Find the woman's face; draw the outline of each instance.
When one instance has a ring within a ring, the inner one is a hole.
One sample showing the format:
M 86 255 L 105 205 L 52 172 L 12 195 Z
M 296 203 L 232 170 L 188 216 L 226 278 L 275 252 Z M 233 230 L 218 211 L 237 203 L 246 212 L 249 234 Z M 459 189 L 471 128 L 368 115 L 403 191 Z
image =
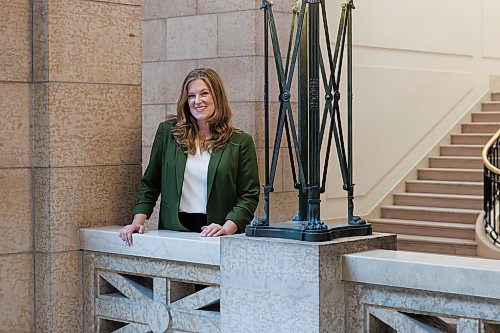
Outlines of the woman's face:
M 203 80 L 199 79 L 195 79 L 188 84 L 187 89 L 187 98 L 190 111 L 192 115 L 197 121 L 199 125 L 204 124 L 212 116 L 215 111 L 215 106 L 213 97 L 208 86 Z

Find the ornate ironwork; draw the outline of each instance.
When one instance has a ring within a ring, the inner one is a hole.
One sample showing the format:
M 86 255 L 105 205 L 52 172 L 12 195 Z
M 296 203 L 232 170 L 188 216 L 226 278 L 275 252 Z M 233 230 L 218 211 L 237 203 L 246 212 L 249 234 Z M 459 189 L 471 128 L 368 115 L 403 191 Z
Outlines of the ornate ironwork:
M 318 241 L 344 236 L 371 234 L 371 227 L 361 218 L 354 215 L 354 198 L 352 138 L 352 18 L 353 0 L 349 0 L 343 4 L 334 53 L 331 49 L 325 2 L 318 0 L 301 0 L 294 6 L 285 64 L 283 60 L 274 18 L 272 2 L 263 0 L 260 7 L 264 12 L 264 113 L 265 153 L 264 216 L 252 222 L 246 231 L 247 236 L 285 235 L 282 237 Z M 286 137 L 294 186 L 298 191 L 299 203 L 298 212 L 289 226 L 269 227 L 270 217 L 269 205 L 270 193 L 274 191 L 274 184 L 283 131 Z M 334 139 L 343 183 L 343 188 L 347 193 L 348 208 L 346 225 L 339 226 L 332 230 L 320 219 L 320 194 L 324 194 L 332 143 Z M 269 60 L 268 40 L 270 36 L 280 93 L 278 118 L 271 160 L 269 154 L 271 148 L 269 142 Z M 347 50 L 347 149 L 344 137 L 339 102 L 341 97 L 340 84 L 344 54 Z M 297 65 L 298 69 L 298 97 L 299 105 L 297 127 L 293 115 L 291 100 L 291 89 Z M 326 69 L 320 47 L 320 28 L 321 24 L 325 35 L 329 71 Z M 323 170 L 321 174 L 321 152 L 325 130 L 328 134 Z M 321 82 L 325 91 L 324 109 L 320 118 L 320 86 Z M 325 128 L 329 119 L 329 128 Z
M 493 138 L 487 144 L 483 152 L 483 160 L 485 160 L 484 173 L 484 190 L 483 209 L 484 211 L 483 220 L 486 232 L 492 240 L 495 245 L 500 246 L 500 169 L 500 129 Z

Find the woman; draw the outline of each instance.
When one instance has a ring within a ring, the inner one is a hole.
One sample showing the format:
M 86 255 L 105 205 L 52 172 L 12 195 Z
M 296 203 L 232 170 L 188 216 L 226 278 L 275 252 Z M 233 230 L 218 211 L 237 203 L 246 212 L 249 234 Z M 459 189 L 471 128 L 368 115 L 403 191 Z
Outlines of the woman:
M 214 69 L 200 68 L 190 72 L 184 80 L 177 107 L 177 116 L 170 117 L 159 125 L 152 148 L 150 160 L 141 182 L 141 186 L 134 209 L 134 218 L 131 224 L 120 230 L 119 236 L 128 246 L 132 246 L 132 234 L 136 232 L 143 233 L 145 220 L 149 218 L 159 195 L 161 194 L 161 203 L 159 217 L 159 229 L 201 232 L 201 236 L 220 236 L 243 232 L 246 225 L 251 221 L 258 202 L 259 192 L 259 184 L 256 153 L 254 144 L 250 135 L 232 127 L 231 122 L 232 112 L 230 108 L 222 81 Z

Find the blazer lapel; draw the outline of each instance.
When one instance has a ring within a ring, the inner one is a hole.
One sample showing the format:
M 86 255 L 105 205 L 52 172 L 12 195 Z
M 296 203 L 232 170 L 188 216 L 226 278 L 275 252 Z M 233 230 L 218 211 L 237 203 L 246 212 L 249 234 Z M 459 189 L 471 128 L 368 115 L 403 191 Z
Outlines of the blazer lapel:
M 212 154 L 211 155 L 208 168 L 207 181 L 207 198 L 209 198 L 215 175 L 225 148 L 225 146 L 221 147 L 213 150 Z
M 187 155 L 184 149 L 177 147 L 175 157 L 175 163 L 177 191 L 178 198 L 180 199 L 181 195 L 182 188 L 187 158 Z

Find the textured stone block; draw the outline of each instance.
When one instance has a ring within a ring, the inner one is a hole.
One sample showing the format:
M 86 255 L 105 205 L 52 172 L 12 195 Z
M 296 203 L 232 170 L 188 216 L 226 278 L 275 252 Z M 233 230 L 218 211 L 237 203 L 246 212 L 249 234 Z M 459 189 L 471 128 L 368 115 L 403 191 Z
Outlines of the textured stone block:
M 82 314 L 81 315 L 83 305 L 82 294 L 82 255 L 80 251 L 70 251 L 72 252 L 52 253 L 37 253 L 35 256 L 35 283 L 36 297 L 35 301 L 37 310 L 36 313 L 36 331 L 45 332 L 81 332 L 83 327 Z
M 33 0 L 33 78 L 34 82 L 41 82 L 49 80 L 48 74 L 49 68 L 48 41 L 49 38 L 48 33 L 49 1 L 45 0 Z
M 50 1 L 48 27 L 49 51 L 49 77 L 51 81 L 93 82 L 104 83 L 139 84 L 141 79 L 141 12 L 139 6 L 119 5 L 113 3 L 77 0 L 78 1 L 62 0 Z
M 140 165 L 130 166 L 87 167 L 75 168 L 57 168 L 41 170 L 36 175 L 35 184 L 42 184 L 42 189 L 35 192 L 42 197 L 35 197 L 36 205 L 35 218 L 37 231 L 36 246 L 38 251 L 65 251 L 78 249 L 78 229 L 92 226 L 122 224 L 128 224 L 132 219 L 132 208 L 139 188 L 140 174 Z M 49 190 L 44 190 L 46 185 Z
M 0 329 L 4 332 L 32 332 L 34 322 L 33 318 L 34 314 L 33 299 L 33 262 L 31 253 L 23 253 L 21 254 L 13 254 L 0 256 L 0 297 L 1 301 L 0 306 Z
M 258 9 L 262 1 L 260 0 L 227 0 L 223 1 L 211 0 L 197 0 L 197 4 L 196 6 L 198 14 L 230 12 L 251 9 Z
M 0 3 L 0 33 L 0 45 L 2 45 L 2 50 L 0 53 L 0 81 L 29 81 L 31 77 L 31 6 L 29 0 L 22 0 L 14 1 L 2 0 Z
M 30 156 L 31 144 L 30 125 L 31 93 L 29 84 L 17 83 L 0 83 L 0 115 L 1 119 L 0 132 L 0 167 L 30 167 Z
M 199 15 L 197 16 L 191 16 L 172 18 L 167 19 L 167 60 L 182 60 L 191 59 L 210 58 L 217 57 L 217 15 Z
M 141 109 L 140 86 L 72 84 L 55 83 L 49 85 L 49 118 L 50 166 L 73 166 L 123 164 L 140 164 L 141 132 Z
M 196 13 L 196 0 L 171 0 L 167 1 L 161 0 L 142 0 L 142 11 L 143 19 L 145 20 L 163 18 L 182 16 L 195 15 Z
M 283 13 L 277 12 L 277 8 L 274 8 L 273 13 L 277 36 L 280 47 L 281 56 L 286 60 L 289 44 L 292 19 L 292 7 L 290 7 L 288 12 Z M 263 26 L 264 22 L 264 16 L 261 10 L 260 15 L 256 15 L 255 20 L 256 32 L 254 36 L 256 49 L 255 48 L 256 55 L 264 55 L 264 30 Z M 268 51 L 270 56 L 273 56 L 272 36 L 270 30 L 269 34 L 268 45 Z M 293 33 L 293 41 L 295 40 L 298 23 L 298 15 L 295 21 L 295 25 Z M 293 51 L 293 47 L 290 52 L 290 58 Z
M 252 102 L 257 100 L 256 85 L 256 73 L 258 70 L 255 57 L 237 57 L 233 58 L 205 59 L 198 60 L 199 67 L 207 67 L 212 68 L 219 73 L 223 81 L 230 101 L 245 102 Z
M 31 181 L 31 170 L 27 169 L 0 169 L 0 210 L 2 214 L 0 221 L 0 229 L 9 234 L 15 234 L 15 237 L 5 237 L 0 244 L 0 254 L 23 252 L 27 252 L 32 250 L 32 210 Z
M 144 105 L 142 111 L 142 146 L 152 146 L 156 132 L 160 123 L 165 120 L 166 116 L 166 105 Z
M 257 103 L 250 102 L 242 103 L 234 102 L 230 104 L 233 112 L 233 117 L 232 122 L 234 126 L 248 133 L 254 137 L 254 141 L 255 143 L 256 125 L 256 111 Z
M 290 221 L 294 215 L 298 213 L 298 192 L 272 192 L 270 195 L 270 223 L 277 223 L 286 221 Z M 257 217 L 263 216 L 263 206 L 264 202 L 263 195 L 261 194 L 259 202 L 255 215 Z M 262 178 L 261 182 L 262 184 L 264 180 Z
M 160 19 L 154 20 L 142 21 L 142 61 L 161 61 L 167 59 L 166 32 L 166 20 Z
M 260 13 L 256 10 L 250 10 L 248 11 L 237 11 L 228 13 L 218 14 L 217 18 L 218 30 L 217 42 L 218 44 L 218 57 L 243 56 L 247 56 L 254 55 L 256 51 L 256 37 L 258 33 L 262 34 L 262 25 L 256 26 L 256 16 Z
M 292 240 L 267 238 L 253 238 L 238 235 L 221 239 L 221 314 L 222 332 L 245 332 L 248 327 L 252 327 L 252 332 L 344 332 L 344 287 L 341 281 L 341 254 L 378 248 L 386 243 L 386 238 L 391 238 L 395 244 L 393 236 L 382 236 L 350 237 L 326 242 L 304 242 Z
M 183 80 L 190 71 L 198 66 L 196 61 L 168 61 L 166 62 L 143 63 L 143 69 L 142 100 L 143 104 L 154 104 L 177 103 Z

